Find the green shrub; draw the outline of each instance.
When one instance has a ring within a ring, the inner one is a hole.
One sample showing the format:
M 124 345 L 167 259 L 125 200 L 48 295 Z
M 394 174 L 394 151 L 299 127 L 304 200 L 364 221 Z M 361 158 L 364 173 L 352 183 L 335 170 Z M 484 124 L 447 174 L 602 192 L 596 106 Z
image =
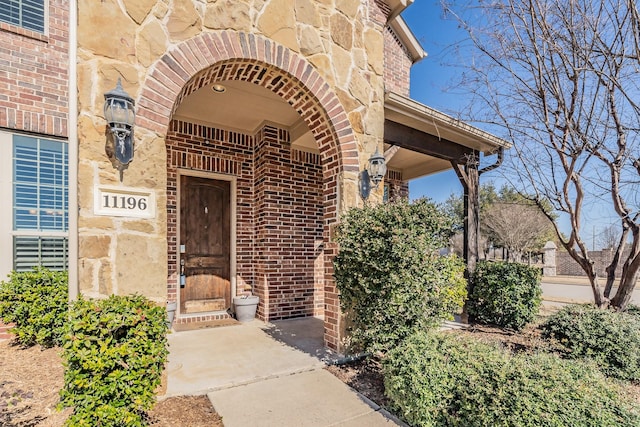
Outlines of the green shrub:
M 8 281 L 0 282 L 0 318 L 3 322 L 16 324 L 11 331 L 21 345 L 28 346 L 39 344 L 45 347 L 60 345 L 63 333 L 63 327 L 66 321 L 68 313 L 68 277 L 67 272 L 56 272 L 41 268 L 36 268 L 31 272 L 12 272 Z
M 538 312 L 541 303 L 540 270 L 521 264 L 513 263 L 481 261 L 477 265 L 472 277 L 472 288 L 468 303 L 468 311 L 472 321 L 485 324 L 490 324 L 518 331 L 534 319 Z
M 452 231 L 452 219 L 440 211 L 436 205 L 426 200 L 420 200 L 411 204 L 405 201 L 350 210 L 343 218 L 338 230 L 337 239 L 340 250 L 334 261 L 334 269 L 341 305 L 349 317 L 352 350 L 384 351 L 392 347 L 415 330 L 437 326 L 461 307 L 466 295 L 466 283 L 463 277 L 464 265 L 456 256 L 439 256 L 439 249 L 446 246 Z
M 607 375 L 621 379 L 636 381 L 640 380 L 640 316 L 598 308 L 592 305 L 568 305 L 549 317 L 541 326 L 543 333 L 543 337 L 556 340 L 561 346 L 566 356 L 572 358 L 580 358 L 587 357 L 594 360 Z
M 421 332 L 410 337 L 389 353 L 383 361 L 385 391 L 398 414 L 410 424 L 416 426 L 460 427 L 481 426 L 539 427 L 579 426 L 584 427 L 640 426 L 640 409 L 635 401 L 625 394 L 620 385 L 604 377 L 594 365 L 578 361 L 563 360 L 552 354 L 512 354 L 496 345 L 483 344 L 476 340 L 451 333 L 427 333 Z
M 629 304 L 626 309 L 625 312 L 632 315 L 639 316 L 640 316 L 640 306 L 632 304 Z
M 90 300 L 80 299 L 72 304 L 71 317 L 64 339 L 63 358 L 65 368 L 64 387 L 61 391 L 61 406 L 73 407 L 74 411 L 66 423 L 70 426 L 146 426 L 145 411 L 151 408 L 155 400 L 154 393 L 159 384 L 168 353 L 166 342 L 167 329 L 165 308 L 157 306 L 143 297 L 137 296 L 112 296 L 105 300 Z

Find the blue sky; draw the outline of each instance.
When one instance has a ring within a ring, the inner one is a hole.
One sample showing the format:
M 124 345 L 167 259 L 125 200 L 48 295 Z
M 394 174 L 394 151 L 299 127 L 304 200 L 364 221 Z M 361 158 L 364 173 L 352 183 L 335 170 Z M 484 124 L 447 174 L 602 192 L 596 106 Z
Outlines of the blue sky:
M 451 65 L 462 62 L 464 57 L 457 52 L 455 46 L 460 46 L 466 39 L 466 34 L 453 19 L 445 19 L 439 0 L 416 0 L 413 4 L 404 11 L 403 17 L 428 54 L 426 58 L 413 66 L 411 76 L 411 97 L 420 102 L 451 115 L 455 116 L 467 102 L 466 96 L 449 89 L 461 69 Z M 424 196 L 428 197 L 439 203 L 444 202 L 452 193 L 462 194 L 462 187 L 453 171 L 449 170 L 438 174 L 410 181 L 410 195 L 412 199 Z M 599 249 L 598 238 L 609 224 L 618 224 L 618 220 L 609 203 L 594 202 L 585 206 L 581 235 L 591 248 Z M 492 181 L 499 189 L 504 181 L 500 177 L 500 169 L 481 176 L 481 183 Z M 570 230 L 569 219 L 560 217 L 560 229 L 566 234 Z
M 466 34 L 453 19 L 445 19 L 438 0 L 416 0 L 402 15 L 405 20 L 428 54 L 426 58 L 413 66 L 411 76 L 411 97 L 420 102 L 451 115 L 456 116 L 456 112 L 461 110 L 466 102 L 464 95 L 448 90 L 460 69 L 451 65 L 461 60 L 453 46 L 459 46 L 466 38 Z M 439 203 L 444 202 L 452 193 L 462 194 L 462 187 L 453 170 L 410 181 L 410 195 L 412 199 L 426 196 Z M 611 212 L 593 205 L 583 226 L 583 236 L 590 246 L 594 240 L 594 232 L 596 239 L 605 227 L 612 222 Z M 481 176 L 481 183 L 491 181 L 499 188 L 503 182 L 500 178 L 500 172 L 498 170 Z M 567 219 L 562 219 L 559 227 L 566 233 L 570 228 Z
M 447 93 L 446 89 L 457 70 L 444 64 L 453 62 L 455 54 L 451 46 L 465 38 L 465 32 L 457 28 L 457 23 L 452 20 L 444 20 L 441 6 L 437 0 L 417 0 L 402 15 L 405 20 L 426 51 L 428 56 L 413 66 L 411 76 L 411 97 L 416 100 L 429 106 L 449 114 L 454 114 L 465 102 L 464 96 L 453 93 Z M 462 194 L 462 187 L 453 171 L 451 170 L 410 181 L 410 194 L 412 198 L 428 197 L 439 203 L 443 202 L 453 193 Z

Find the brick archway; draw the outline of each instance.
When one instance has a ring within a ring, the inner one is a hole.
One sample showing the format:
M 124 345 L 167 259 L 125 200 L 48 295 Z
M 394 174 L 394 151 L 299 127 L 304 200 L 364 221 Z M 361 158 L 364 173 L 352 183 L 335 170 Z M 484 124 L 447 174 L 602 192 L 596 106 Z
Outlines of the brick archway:
M 137 124 L 164 136 L 173 113 L 184 97 L 215 80 L 241 80 L 260 85 L 279 95 L 297 111 L 309 127 L 317 142 L 322 158 L 326 176 L 332 176 L 342 171 L 357 172 L 359 167 L 356 143 L 347 115 L 338 98 L 326 82 L 309 62 L 298 54 L 271 40 L 257 35 L 230 31 L 222 31 L 202 34 L 178 45 L 159 59 L 143 85 L 138 102 Z
M 329 242 L 329 224 L 338 220 L 339 178 L 343 172 L 357 173 L 359 167 L 355 136 L 351 129 L 347 114 L 333 91 L 311 64 L 302 57 L 283 46 L 260 36 L 238 32 L 223 31 L 202 34 L 177 46 L 158 60 L 143 85 L 138 102 L 137 126 L 143 127 L 165 137 L 174 112 L 185 97 L 197 90 L 216 81 L 239 80 L 259 85 L 272 91 L 286 101 L 296 110 L 312 132 L 319 148 L 323 175 L 324 223 L 325 283 L 325 342 L 329 347 L 338 348 L 340 336 L 339 323 L 339 301 L 332 275 L 331 261 L 337 249 Z

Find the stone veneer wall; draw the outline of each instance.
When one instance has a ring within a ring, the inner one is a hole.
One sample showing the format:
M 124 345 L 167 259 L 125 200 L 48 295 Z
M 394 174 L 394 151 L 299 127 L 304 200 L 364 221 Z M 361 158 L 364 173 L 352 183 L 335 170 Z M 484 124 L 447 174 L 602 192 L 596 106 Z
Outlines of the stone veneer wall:
M 79 227 L 79 286 L 82 293 L 99 295 L 139 292 L 160 302 L 167 298 L 167 282 L 170 278 L 167 254 L 167 164 L 165 140 L 177 101 L 182 99 L 186 85 L 194 85 L 193 77 L 215 65 L 231 61 L 260 65 L 269 69 L 268 80 L 258 82 L 283 97 L 298 111 L 318 142 L 324 178 L 323 194 L 324 220 L 323 238 L 325 261 L 338 252 L 331 240 L 330 227 L 345 209 L 362 203 L 358 195 L 358 172 L 383 140 L 384 114 L 384 31 L 387 11 L 382 0 L 262 0 L 202 2 L 197 0 L 105 0 L 100 2 L 78 2 L 78 39 Z M 135 159 L 121 175 L 105 155 L 105 123 L 102 111 L 103 94 L 114 87 L 118 77 L 122 78 L 124 89 L 136 99 Z M 93 213 L 93 195 L 96 187 L 105 185 L 130 187 L 153 192 L 156 197 L 156 216 L 147 220 L 98 216 Z M 332 348 L 338 348 L 342 328 L 337 291 L 332 280 L 331 262 L 324 262 L 325 339 Z M 118 31 L 96 31 L 96 28 L 112 28 L 116 22 Z M 288 92 L 276 80 L 289 80 Z M 382 191 L 378 190 L 371 198 L 380 199 Z M 237 76 L 233 79 L 249 79 L 249 75 Z
M 2 22 L 0 22 L 0 62 L 2 66 L 2 76 L 0 84 L 0 128 L 5 128 L 54 136 L 67 137 L 68 94 L 69 2 L 61 0 L 52 0 L 47 2 L 48 6 L 47 32 L 43 34 Z

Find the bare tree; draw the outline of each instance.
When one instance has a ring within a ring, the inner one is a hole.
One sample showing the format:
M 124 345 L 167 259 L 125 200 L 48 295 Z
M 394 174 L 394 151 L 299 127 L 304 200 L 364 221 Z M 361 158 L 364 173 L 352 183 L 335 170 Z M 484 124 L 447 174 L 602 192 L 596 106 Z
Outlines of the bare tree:
M 616 247 L 619 240 L 620 234 L 617 226 L 609 225 L 599 234 L 598 238 L 598 242 L 602 250 L 603 249 L 612 249 Z
M 495 203 L 487 209 L 481 220 L 483 224 L 491 233 L 496 244 L 507 249 L 512 260 L 520 259 L 524 252 L 533 250 L 541 246 L 541 236 L 547 236 L 550 226 L 549 221 L 543 213 L 537 206 L 517 203 Z
M 636 0 L 498 0 L 487 2 L 472 2 L 476 6 L 459 8 L 453 0 L 444 5 L 446 12 L 455 14 L 469 34 L 477 55 L 467 59 L 463 82 L 474 94 L 468 111 L 470 120 L 500 126 L 515 144 L 509 176 L 512 184 L 522 193 L 531 194 L 535 203 L 549 202 L 557 214 L 568 219 L 572 229 L 568 235 L 562 235 L 556 221 L 554 225 L 560 243 L 587 274 L 597 305 L 624 309 L 628 304 L 639 275 L 640 265 L 640 145 L 640 14 Z M 617 219 L 619 235 L 604 286 L 595 269 L 586 244 L 585 216 L 597 206 L 600 210 L 605 206 Z M 623 266 L 616 295 L 611 295 L 616 268 L 620 262 Z M 552 222 L 552 212 L 543 209 Z

